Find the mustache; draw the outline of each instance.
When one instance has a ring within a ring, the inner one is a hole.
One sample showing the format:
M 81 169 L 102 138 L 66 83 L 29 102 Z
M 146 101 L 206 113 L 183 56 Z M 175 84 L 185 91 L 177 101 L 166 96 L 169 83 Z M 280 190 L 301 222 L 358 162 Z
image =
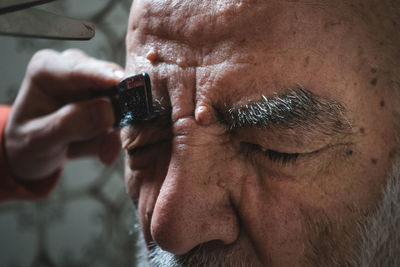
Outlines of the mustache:
M 249 257 L 240 247 L 233 245 L 225 245 L 218 241 L 212 241 L 200 245 L 183 255 L 176 255 L 161 249 L 156 243 L 152 242 L 149 247 L 149 263 L 151 267 L 163 267 L 167 266 L 172 267 L 201 267 L 205 266 L 212 267 L 221 267 L 225 266 L 238 267 L 249 267 L 253 266 Z

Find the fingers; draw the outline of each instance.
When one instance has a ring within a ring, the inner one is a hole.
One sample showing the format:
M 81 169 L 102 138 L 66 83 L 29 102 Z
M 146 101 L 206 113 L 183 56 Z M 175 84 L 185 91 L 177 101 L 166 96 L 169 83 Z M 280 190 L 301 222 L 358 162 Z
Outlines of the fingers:
M 121 150 L 121 145 L 119 135 L 119 130 L 115 130 L 98 136 L 91 140 L 84 142 L 73 143 L 69 146 L 67 154 L 68 158 L 72 159 L 80 157 L 93 156 L 98 156 L 103 163 L 107 165 L 112 165 L 117 160 Z
M 68 104 L 55 112 L 39 118 L 30 120 L 22 125 L 23 131 L 30 138 L 30 143 L 34 143 L 38 147 L 43 146 L 42 149 L 45 150 L 54 147 L 67 147 L 70 143 L 88 140 L 99 135 L 104 133 L 110 129 L 114 123 L 114 116 L 112 106 L 109 100 L 105 98 L 99 98 L 91 100 Z
M 93 91 L 107 89 L 119 82 L 123 75 L 123 69 L 116 64 L 92 58 L 77 50 L 68 50 L 62 53 L 51 50 L 43 50 L 34 55 L 29 65 L 23 83 L 8 120 L 4 137 L 9 162 L 15 172 L 22 178 L 43 177 L 48 170 L 54 170 L 61 167 L 68 153 L 68 149 L 72 143 L 81 143 L 81 148 L 71 149 L 71 156 L 78 156 L 89 152 L 97 154 L 103 162 L 110 163 L 115 160 L 119 151 L 118 141 L 108 133 L 114 123 L 114 114 L 112 106 L 108 99 L 104 98 L 92 99 Z M 105 136 L 100 141 L 96 141 L 101 135 Z
M 99 98 L 86 101 L 70 104 L 49 115 L 30 120 L 20 125 L 15 125 L 7 124 L 5 135 L 5 145 L 9 161 L 15 175 L 19 177 L 28 179 L 40 177 L 45 177 L 51 171 L 58 169 L 63 163 L 68 154 L 72 157 L 77 157 L 83 155 L 98 155 L 103 162 L 110 165 L 117 157 L 119 152 L 120 146 L 116 137 L 119 133 L 108 133 L 114 122 L 114 115 L 110 102 L 104 98 Z M 69 150 L 70 144 L 76 144 L 73 149 Z M 104 137 L 99 139 L 99 135 Z
M 74 142 L 82 141 L 90 139 L 106 131 L 112 127 L 115 121 L 113 109 L 109 100 L 105 98 L 98 98 L 69 104 L 63 107 L 48 117 L 50 125 L 48 128 L 49 134 L 53 135 L 60 142 L 67 144 Z
M 114 85 L 122 79 L 124 71 L 122 67 L 117 64 L 100 60 L 89 57 L 81 51 L 71 49 L 61 53 L 51 50 L 42 50 L 35 54 L 28 66 L 26 78 L 32 82 L 32 85 L 43 90 L 48 94 L 60 98 L 64 98 L 65 102 L 77 101 L 89 98 L 93 91 L 109 88 Z
M 42 50 L 36 53 L 29 64 L 27 71 L 11 115 L 12 119 L 19 123 L 25 121 L 52 113 L 61 107 L 69 103 L 87 100 L 93 97 L 95 91 L 99 91 L 107 89 L 119 82 L 123 75 L 123 69 L 115 63 L 108 62 L 91 58 L 79 50 L 68 50 L 62 53 L 51 50 Z

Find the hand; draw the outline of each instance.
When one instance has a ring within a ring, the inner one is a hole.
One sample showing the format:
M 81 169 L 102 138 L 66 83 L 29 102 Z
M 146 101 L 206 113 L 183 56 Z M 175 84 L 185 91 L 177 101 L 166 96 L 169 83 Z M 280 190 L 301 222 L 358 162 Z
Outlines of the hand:
M 19 179 L 30 180 L 45 178 L 53 173 L 62 166 L 66 159 L 87 156 L 98 156 L 103 163 L 112 164 L 118 157 L 121 148 L 118 130 L 112 130 L 114 116 L 111 103 L 105 98 L 91 99 L 92 92 L 109 88 L 119 82 L 123 75 L 123 69 L 116 64 L 91 58 L 77 50 L 70 50 L 60 53 L 50 50 L 42 50 L 35 54 L 28 65 L 26 74 L 6 125 L 4 136 L 5 150 L 13 175 Z

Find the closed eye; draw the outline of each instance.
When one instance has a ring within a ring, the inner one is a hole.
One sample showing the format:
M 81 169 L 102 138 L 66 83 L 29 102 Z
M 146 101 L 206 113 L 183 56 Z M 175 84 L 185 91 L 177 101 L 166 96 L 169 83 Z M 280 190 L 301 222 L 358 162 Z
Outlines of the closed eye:
M 268 158 L 270 161 L 282 164 L 283 165 L 291 164 L 295 164 L 301 153 L 286 153 L 272 150 L 268 149 L 264 149 L 259 145 L 251 143 L 245 142 L 241 142 L 241 146 L 244 150 L 244 152 L 249 153 L 255 153 L 260 154 Z
M 154 145 L 152 144 L 147 144 L 149 145 L 145 145 L 138 147 L 136 147 L 132 149 L 127 150 L 128 155 L 132 157 L 133 156 L 137 155 L 137 154 L 147 150 L 151 148 Z
M 155 150 L 154 149 L 159 147 L 161 144 L 169 142 L 169 140 L 164 140 L 162 141 L 158 141 L 160 142 L 146 144 L 136 147 L 129 149 L 127 149 L 127 152 L 130 157 L 133 157 L 151 150 Z

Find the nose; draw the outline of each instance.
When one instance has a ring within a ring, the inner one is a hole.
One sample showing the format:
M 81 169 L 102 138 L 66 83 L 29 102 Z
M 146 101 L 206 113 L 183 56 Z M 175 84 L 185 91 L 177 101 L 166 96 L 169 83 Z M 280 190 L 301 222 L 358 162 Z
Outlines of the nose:
M 239 232 L 237 217 L 230 201 L 229 191 L 226 186 L 228 175 L 226 170 L 228 169 L 224 145 L 219 143 L 217 138 L 196 124 L 195 120 L 190 118 L 178 120 L 173 142 L 171 158 L 167 174 L 162 186 L 154 208 L 151 223 L 151 235 L 155 242 L 163 249 L 178 255 L 184 254 L 199 245 L 211 241 L 219 241 L 225 244 L 233 243 L 237 239 Z

